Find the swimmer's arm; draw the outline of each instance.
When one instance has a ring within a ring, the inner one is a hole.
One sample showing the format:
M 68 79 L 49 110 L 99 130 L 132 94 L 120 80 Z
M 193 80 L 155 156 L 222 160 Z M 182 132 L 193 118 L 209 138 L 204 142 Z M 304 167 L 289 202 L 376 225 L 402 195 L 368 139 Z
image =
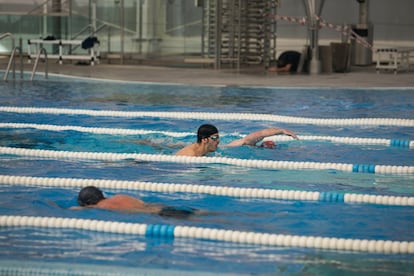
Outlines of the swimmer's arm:
M 51 200 L 47 200 L 49 199 L 45 200 L 47 204 L 48 204 L 53 207 L 65 210 L 81 210 L 87 208 L 92 208 L 89 206 L 72 206 L 68 208 L 67 207 L 63 207 L 58 204 L 55 202 Z
M 269 72 L 282 73 L 290 72 L 290 70 L 292 66 L 291 64 L 287 64 L 286 66 L 278 68 L 279 67 L 273 67 L 269 68 Z
M 243 145 L 249 145 L 254 146 L 258 142 L 265 138 L 270 136 L 283 134 L 284 135 L 290 136 L 295 139 L 299 139 L 296 135 L 296 134 L 289 130 L 284 129 L 280 128 L 269 128 L 251 133 L 246 136 L 242 139 L 240 140 L 243 140 Z
M 105 210 L 122 212 L 127 213 L 156 213 L 156 210 L 148 209 L 128 208 L 130 209 L 120 208 L 105 208 L 94 206 L 71 206 L 73 207 L 69 207 L 68 210 L 79 210 L 92 209 L 92 208 Z
M 128 143 L 132 143 L 145 146 L 149 146 L 154 148 L 158 150 L 162 150 L 164 148 L 160 146 L 160 145 L 149 140 L 139 139 L 141 140 L 124 140 L 120 142 Z
M 82 210 L 86 209 L 97 208 L 96 205 L 91 205 L 87 206 L 73 206 L 66 209 L 70 210 Z
M 224 147 L 236 147 L 245 145 L 244 138 L 240 139 L 238 139 L 231 142 L 223 146 Z
M 78 206 L 74 206 L 67 208 L 70 210 L 80 210 L 84 209 L 84 207 Z
M 67 208 L 70 210 L 76 210 L 93 209 L 98 209 L 114 211 L 122 212 L 127 213 L 157 213 L 161 210 L 163 205 L 158 204 L 146 203 L 144 207 L 140 208 L 127 208 L 112 206 L 101 206 L 97 205 L 79 206 L 74 206 Z

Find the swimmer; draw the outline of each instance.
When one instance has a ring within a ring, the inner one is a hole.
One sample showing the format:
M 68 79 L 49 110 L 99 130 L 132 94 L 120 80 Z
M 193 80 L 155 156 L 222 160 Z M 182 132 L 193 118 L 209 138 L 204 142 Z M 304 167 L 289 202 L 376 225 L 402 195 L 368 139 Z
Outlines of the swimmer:
M 176 155 L 185 156 L 203 156 L 210 152 L 216 151 L 220 142 L 219 132 L 217 128 L 213 125 L 208 124 L 204 124 L 199 127 L 197 134 L 197 142 L 187 146 L 177 152 Z M 294 132 L 285 129 L 279 128 L 268 128 L 259 131 L 253 132 L 244 137 L 240 139 L 235 140 L 224 146 L 225 147 L 234 147 L 241 146 L 245 145 L 254 146 L 260 141 L 267 137 L 281 134 L 290 136 L 295 139 L 299 139 Z M 271 141 L 264 141 L 260 146 L 268 148 L 273 148 L 277 145 Z
M 296 51 L 286 51 L 281 54 L 278 59 L 277 62 L 276 66 L 274 67 L 269 68 L 269 72 L 282 73 L 295 73 L 297 72 L 299 63 L 300 63 L 301 53 L 300 53 Z
M 171 217 L 184 219 L 196 215 L 208 214 L 207 212 L 188 207 L 179 207 L 167 206 L 160 204 L 150 203 L 146 203 L 140 199 L 131 196 L 120 194 L 115 195 L 109 198 L 106 198 L 101 190 L 94 186 L 89 186 L 84 188 L 79 192 L 77 200 L 80 206 L 71 207 L 72 210 L 78 210 L 86 208 L 94 208 L 129 213 L 145 213 L 156 214 L 165 217 Z

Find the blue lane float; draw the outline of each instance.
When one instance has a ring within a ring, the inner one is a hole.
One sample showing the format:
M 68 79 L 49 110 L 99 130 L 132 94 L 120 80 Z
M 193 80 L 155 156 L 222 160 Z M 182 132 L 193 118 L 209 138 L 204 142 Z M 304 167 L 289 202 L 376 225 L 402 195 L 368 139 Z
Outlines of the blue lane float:
M 320 192 L 319 197 L 319 201 L 328 202 L 333 202 L 344 203 L 345 201 L 345 193 L 331 192 Z
M 155 224 L 148 224 L 146 228 L 145 236 L 150 237 L 167 238 L 171 239 L 174 238 L 174 234 L 175 226 L 171 225 Z
M 410 148 L 410 144 L 411 142 L 412 141 L 408 140 L 392 139 L 390 142 L 390 146 L 395 147 L 406 148 Z
M 352 172 L 356 172 L 356 173 L 360 172 L 365 173 L 374 173 L 376 172 L 375 169 L 376 166 L 372 164 L 353 164 L 352 168 Z

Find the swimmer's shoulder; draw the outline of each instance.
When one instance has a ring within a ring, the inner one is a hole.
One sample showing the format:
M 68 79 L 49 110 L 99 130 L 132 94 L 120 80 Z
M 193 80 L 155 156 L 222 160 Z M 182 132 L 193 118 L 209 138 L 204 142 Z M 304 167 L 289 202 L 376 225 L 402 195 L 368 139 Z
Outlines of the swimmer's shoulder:
M 192 145 L 189 145 L 183 148 L 177 152 L 176 153 L 175 155 L 180 156 L 196 156 L 195 149 L 195 144 L 190 144 Z

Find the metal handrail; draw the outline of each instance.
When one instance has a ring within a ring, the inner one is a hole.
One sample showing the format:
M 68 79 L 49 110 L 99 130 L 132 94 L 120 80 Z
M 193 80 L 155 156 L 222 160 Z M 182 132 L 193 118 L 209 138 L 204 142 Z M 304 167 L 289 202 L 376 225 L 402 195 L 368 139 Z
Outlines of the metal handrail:
M 71 39 L 73 40 L 77 38 L 82 34 L 89 29 L 93 28 L 92 24 L 89 24 L 87 25 L 77 33 L 74 35 L 73 35 Z M 97 28 L 92 32 L 88 32 L 89 34 L 94 36 L 99 32 L 106 27 L 111 27 L 108 24 L 104 23 L 102 25 Z
M 71 39 L 74 40 L 78 38 L 81 34 L 85 33 L 85 31 L 89 31 L 87 32 L 90 33 L 90 29 L 93 27 L 92 24 L 88 24 L 77 33 L 72 36 Z
M 66 13 L 63 12 L 59 12 L 49 13 L 50 12 L 46 13 L 48 14 L 44 13 L 45 6 L 47 10 L 48 3 L 52 1 L 53 0 L 46 0 L 41 3 L 37 5 L 27 12 L 26 15 L 33 15 L 31 14 L 40 15 L 47 15 L 58 16 Z M 64 0 L 66 1 L 62 1 L 61 5 L 67 4 L 68 2 L 68 0 Z M 36 13 L 36 12 L 41 9 L 43 9 L 40 13 Z
M 7 81 L 9 72 L 12 66 L 13 70 L 13 79 L 15 79 L 15 59 L 14 59 L 16 51 L 19 50 L 20 56 L 20 78 L 23 79 L 23 58 L 22 51 L 21 47 L 18 46 L 13 48 L 9 61 L 4 77 L 4 81 Z
M 6 82 L 8 75 L 8 73 L 10 69 L 10 66 L 13 65 L 12 70 L 13 68 L 13 79 L 15 79 L 15 62 L 12 63 L 13 60 L 14 62 L 14 54 L 16 50 L 15 41 L 13 34 L 8 32 L 9 33 L 4 33 L 0 35 L 0 40 L 4 39 L 5 38 L 10 37 L 12 42 L 12 51 L 11 55 L 4 79 Z M 23 70 L 22 51 L 20 46 L 21 65 L 21 79 L 23 75 Z
M 12 48 L 16 47 L 15 46 L 15 40 L 13 34 L 9 33 L 4 33 L 0 35 L 0 40 L 4 39 L 2 38 L 10 37 L 12 40 Z
M 96 29 L 93 34 L 94 35 L 95 35 L 102 30 L 107 27 L 113 27 L 106 23 L 103 23 L 102 25 L 97 28 Z
M 42 53 L 43 51 L 45 62 L 45 77 L 47 80 L 48 76 L 48 61 L 47 52 L 45 48 L 42 48 L 40 49 L 34 64 L 33 71 L 32 69 L 31 81 L 33 81 L 35 72 L 36 72 L 39 60 Z

